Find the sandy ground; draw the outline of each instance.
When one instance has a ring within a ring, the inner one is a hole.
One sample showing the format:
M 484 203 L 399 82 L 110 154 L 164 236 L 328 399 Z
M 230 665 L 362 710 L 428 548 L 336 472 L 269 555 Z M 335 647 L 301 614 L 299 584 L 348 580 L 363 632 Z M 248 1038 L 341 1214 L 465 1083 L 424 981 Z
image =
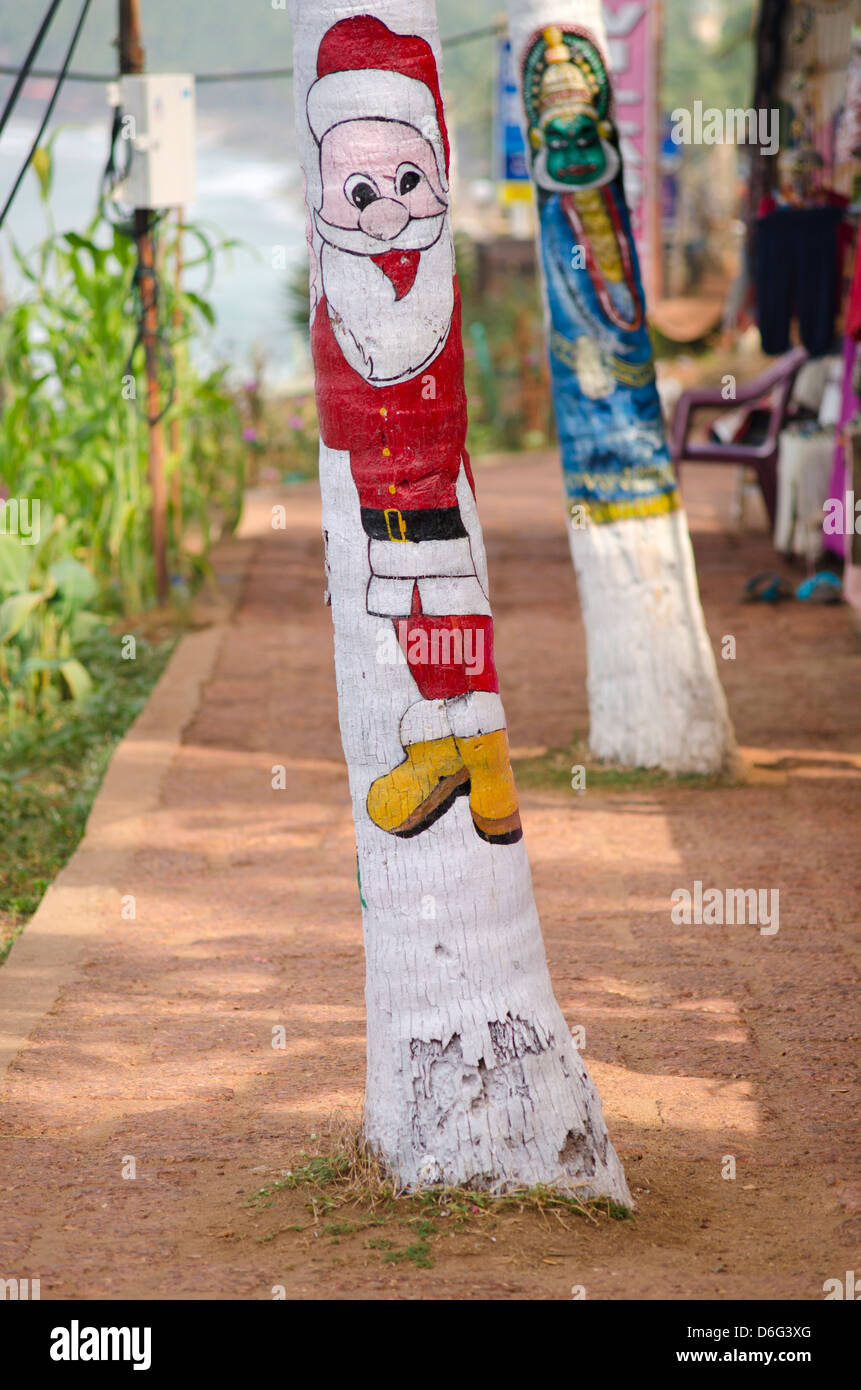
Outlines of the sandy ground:
M 6 1074 L 0 1130 L 0 1277 L 41 1277 L 42 1298 L 271 1298 L 274 1285 L 299 1298 L 569 1298 L 576 1284 L 591 1298 L 822 1298 L 822 1281 L 858 1267 L 859 1189 L 852 1147 L 857 1047 L 858 826 L 861 822 L 861 656 L 845 610 L 739 605 L 743 579 L 775 562 L 764 534 L 727 535 L 730 472 L 688 469 L 684 479 L 711 637 L 736 636 L 737 660 L 720 663 L 740 743 L 777 768 L 740 787 L 525 793 L 523 818 L 555 989 L 568 1020 L 586 1027 L 585 1053 L 639 1206 L 633 1220 L 563 1228 L 530 1212 L 438 1235 L 430 1268 L 388 1263 L 363 1232 L 328 1234 L 312 1221 L 305 1192 L 276 1192 L 269 1207 L 247 1204 L 335 1116 L 358 1117 L 364 1080 L 363 963 L 351 816 L 339 739 L 316 488 L 302 485 L 287 492 L 288 530 L 266 527 L 271 496 L 251 503 L 245 530 L 258 538 L 205 694 L 173 757 L 157 803 L 137 824 L 130 868 L 103 884 L 98 933 Z M 479 499 L 488 545 L 499 666 L 515 752 L 564 746 L 587 729 L 583 644 L 555 461 L 539 457 L 478 467 Z M 700 879 L 706 886 L 779 888 L 780 932 L 762 937 L 755 927 L 673 926 L 669 894 Z M 136 920 L 121 919 L 121 895 L 135 894 Z M 271 768 L 286 765 L 286 790 L 271 789 Z M 272 1049 L 273 1026 L 286 1028 L 286 1049 Z M 731 1154 L 737 1177 L 721 1177 Z

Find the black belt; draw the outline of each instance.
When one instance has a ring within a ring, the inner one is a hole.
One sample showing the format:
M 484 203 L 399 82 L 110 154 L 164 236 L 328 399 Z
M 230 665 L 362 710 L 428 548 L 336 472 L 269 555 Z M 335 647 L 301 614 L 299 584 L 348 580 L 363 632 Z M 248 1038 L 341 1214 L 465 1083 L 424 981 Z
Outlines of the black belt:
M 459 509 L 456 507 L 402 511 L 396 508 L 379 510 L 361 507 L 361 520 L 364 531 L 371 539 L 415 542 L 464 538 L 468 535 L 463 523 Z

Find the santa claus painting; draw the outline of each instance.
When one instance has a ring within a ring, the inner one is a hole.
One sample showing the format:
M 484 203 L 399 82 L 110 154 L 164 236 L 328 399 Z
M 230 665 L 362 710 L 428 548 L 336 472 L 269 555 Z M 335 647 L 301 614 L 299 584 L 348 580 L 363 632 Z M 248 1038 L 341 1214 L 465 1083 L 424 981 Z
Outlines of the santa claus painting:
M 368 548 L 367 612 L 392 621 L 418 695 L 399 721 L 404 759 L 369 787 L 367 813 L 380 830 L 403 837 L 419 834 L 445 813 L 458 796 L 467 796 L 475 831 L 490 844 L 513 844 L 522 835 L 493 654 L 490 608 L 458 501 L 457 486 L 462 469 L 474 491 L 465 442 L 467 423 L 458 296 L 449 213 L 448 153 L 436 61 L 425 39 L 394 33 L 376 17 L 358 16 L 333 24 L 319 44 L 316 72 L 307 100 L 308 122 L 319 151 L 320 192 L 312 215 L 319 246 L 319 284 L 311 332 L 321 436 L 326 447 L 347 452 Z

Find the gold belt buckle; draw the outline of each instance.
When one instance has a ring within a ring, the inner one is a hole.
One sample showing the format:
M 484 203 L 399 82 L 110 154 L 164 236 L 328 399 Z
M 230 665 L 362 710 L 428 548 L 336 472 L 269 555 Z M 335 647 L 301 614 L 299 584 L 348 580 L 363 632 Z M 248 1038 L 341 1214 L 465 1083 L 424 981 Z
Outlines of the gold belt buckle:
M 405 521 L 399 509 L 394 508 L 384 509 L 384 515 L 387 529 L 390 540 L 397 542 L 406 542 L 405 525 Z M 392 529 L 391 516 L 397 517 L 397 522 L 400 535 L 394 535 Z

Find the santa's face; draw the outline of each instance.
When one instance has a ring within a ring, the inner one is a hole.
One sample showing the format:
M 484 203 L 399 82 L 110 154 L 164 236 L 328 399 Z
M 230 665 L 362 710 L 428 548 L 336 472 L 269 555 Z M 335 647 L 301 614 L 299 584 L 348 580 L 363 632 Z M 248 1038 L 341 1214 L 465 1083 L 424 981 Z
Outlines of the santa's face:
M 389 249 L 424 250 L 439 238 L 448 204 L 431 144 L 415 128 L 403 122 L 380 119 L 362 119 L 339 123 L 326 132 L 320 145 L 320 163 L 323 192 L 322 204 L 316 219 L 322 237 L 331 244 L 358 254 L 378 254 Z
M 333 332 L 348 363 L 372 385 L 391 385 L 417 376 L 438 355 L 448 338 L 453 308 L 453 255 L 446 194 L 432 145 L 417 129 L 403 122 L 372 118 L 341 122 L 325 132 L 319 147 L 323 195 L 314 221 L 322 239 L 321 266 L 323 287 Z

